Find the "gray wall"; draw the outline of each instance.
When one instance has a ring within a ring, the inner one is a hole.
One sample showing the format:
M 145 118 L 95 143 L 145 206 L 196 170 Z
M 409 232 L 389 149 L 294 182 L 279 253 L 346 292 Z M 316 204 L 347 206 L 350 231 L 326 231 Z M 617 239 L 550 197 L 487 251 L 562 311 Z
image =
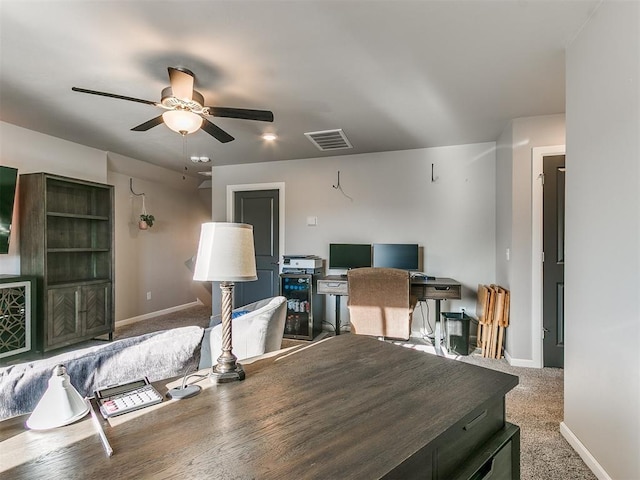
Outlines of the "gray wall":
M 330 242 L 419 243 L 424 249 L 424 269 L 431 275 L 452 277 L 463 283 L 463 301 L 443 302 L 443 309 L 456 311 L 462 307 L 474 312 L 478 283 L 491 283 L 495 280 L 495 143 L 487 143 L 436 148 L 232 166 L 213 167 L 213 219 L 226 221 L 226 185 L 278 182 L 284 182 L 286 195 L 286 238 L 285 253 L 316 254 L 327 260 Z M 335 299 L 329 296 L 326 300 L 328 321 L 334 322 Z M 311 227 L 306 225 L 307 216 L 318 216 L 318 225 Z M 341 187 L 349 198 L 334 187 L 339 170 Z M 419 315 L 412 328 L 417 333 L 422 323 Z M 433 162 L 436 180 L 431 182 L 431 167 Z M 342 313 L 344 321 L 349 317 L 345 308 Z
M 532 149 L 536 147 L 564 145 L 565 141 L 565 118 L 563 114 L 513 119 L 501 135 L 497 144 L 497 161 L 496 200 L 497 224 L 496 261 L 497 282 L 510 290 L 510 325 L 507 330 L 505 349 L 513 365 L 533 367 L 532 330 Z M 510 260 L 506 256 L 507 247 L 510 251 Z
M 198 297 L 209 303 L 209 294 L 200 283 L 192 280 L 193 273 L 184 263 L 196 254 L 201 224 L 210 220 L 210 202 L 206 203 L 198 197 L 197 181 L 167 169 L 151 168 L 148 163 L 115 154 L 109 153 L 108 183 L 115 186 L 115 212 L 116 276 L 115 291 L 116 297 L 115 314 L 118 321 L 191 303 Z M 135 193 L 144 193 L 147 212 L 155 216 L 154 226 L 144 232 L 137 227 L 142 207 L 142 198 L 131 194 L 130 183 L 132 178 Z M 151 299 L 147 299 L 147 292 L 151 292 Z
M 640 477 L 640 322 L 640 2 L 604 2 L 567 50 L 567 138 L 566 229 L 565 306 L 566 318 L 564 435 L 592 462 L 596 460 L 600 478 L 631 479 Z

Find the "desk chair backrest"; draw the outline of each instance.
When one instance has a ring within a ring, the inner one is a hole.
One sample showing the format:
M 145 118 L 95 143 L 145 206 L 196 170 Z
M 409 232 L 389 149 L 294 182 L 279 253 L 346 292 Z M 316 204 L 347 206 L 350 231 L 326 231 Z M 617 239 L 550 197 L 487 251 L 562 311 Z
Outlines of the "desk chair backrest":
M 408 271 L 390 268 L 377 268 L 359 268 L 348 271 L 348 306 L 352 333 L 408 340 L 410 336 L 411 328 L 412 313 L 416 302 L 410 297 L 410 275 Z

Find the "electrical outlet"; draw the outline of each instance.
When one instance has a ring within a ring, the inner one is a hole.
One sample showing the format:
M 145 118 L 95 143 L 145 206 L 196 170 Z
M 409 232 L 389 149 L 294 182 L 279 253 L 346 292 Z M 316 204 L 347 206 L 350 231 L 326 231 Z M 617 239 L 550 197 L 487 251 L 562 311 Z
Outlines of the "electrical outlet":
M 146 296 L 147 300 L 151 300 L 151 295 L 152 297 L 151 291 L 150 291 L 146 293 Z

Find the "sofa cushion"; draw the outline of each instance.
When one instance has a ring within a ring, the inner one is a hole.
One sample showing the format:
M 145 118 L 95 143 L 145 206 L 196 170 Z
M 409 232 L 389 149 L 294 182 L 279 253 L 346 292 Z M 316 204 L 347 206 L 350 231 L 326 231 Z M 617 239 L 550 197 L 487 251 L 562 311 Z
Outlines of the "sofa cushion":
M 232 313 L 247 312 L 232 319 L 232 346 L 234 355 L 240 360 L 277 350 L 281 348 L 286 312 L 286 297 L 278 296 L 261 300 L 235 309 Z M 210 327 L 205 330 L 202 346 L 199 369 L 211 367 L 216 361 L 221 352 L 222 338 L 222 325 L 218 315 L 210 322 Z
M 198 364 L 204 329 L 196 326 L 189 326 L 127 338 L 102 345 L 68 352 L 46 359 L 14 365 L 0 369 L 0 419 L 33 411 L 46 389 L 54 367 L 62 363 L 66 368 L 72 384 L 82 396 L 91 396 L 96 388 L 132 381 L 147 376 L 151 382 L 184 374 L 187 369 L 195 370 Z

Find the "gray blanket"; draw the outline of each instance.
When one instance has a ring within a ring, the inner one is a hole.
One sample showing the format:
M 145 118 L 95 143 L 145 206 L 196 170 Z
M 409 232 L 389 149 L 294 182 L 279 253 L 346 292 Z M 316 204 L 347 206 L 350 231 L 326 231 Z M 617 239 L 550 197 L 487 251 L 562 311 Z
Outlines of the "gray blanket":
M 46 389 L 54 367 L 59 364 L 66 366 L 72 385 L 84 396 L 91 396 L 96 388 L 136 380 L 146 376 L 152 381 L 184 374 L 187 369 L 196 370 L 200 359 L 200 350 L 204 331 L 201 327 L 190 326 L 133 337 L 94 347 L 73 351 L 45 359 L 14 365 L 0 369 L 0 420 L 33 411 Z

